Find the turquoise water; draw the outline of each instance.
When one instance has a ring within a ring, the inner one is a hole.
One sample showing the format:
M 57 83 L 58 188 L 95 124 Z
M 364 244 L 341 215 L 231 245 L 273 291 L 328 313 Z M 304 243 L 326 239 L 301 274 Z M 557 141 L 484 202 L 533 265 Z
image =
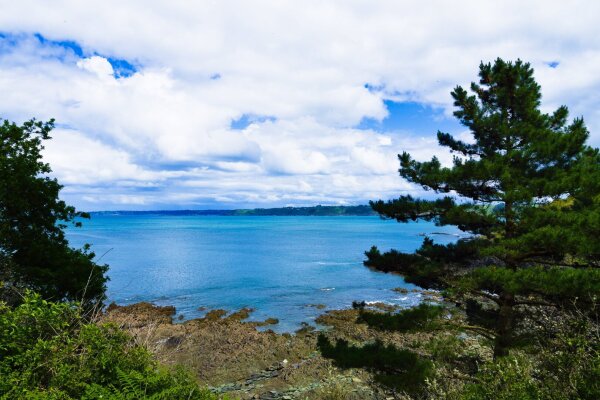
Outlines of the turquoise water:
M 322 311 L 308 304 L 324 304 L 329 309 L 349 307 L 353 300 L 380 301 L 409 306 L 419 302 L 418 294 L 401 295 L 391 290 L 396 287 L 414 288 L 398 276 L 371 271 L 363 266 L 364 251 L 376 244 L 382 251 L 392 248 L 410 252 L 420 245 L 424 233 L 460 233 L 456 228 L 441 228 L 429 223 L 400 224 L 375 217 L 266 217 L 135 215 L 113 215 L 97 214 L 80 229 L 69 229 L 68 236 L 71 244 L 78 247 L 89 242 L 102 263 L 110 264 L 108 290 L 108 299 L 122 305 L 146 300 L 161 305 L 174 305 L 185 320 L 203 315 L 199 307 L 226 309 L 232 311 L 247 306 L 256 309 L 250 319 L 280 318 L 280 324 L 274 328 L 279 331 L 294 331 L 303 322 L 311 323 Z M 434 234 L 432 238 L 441 243 L 455 240 L 455 236 Z

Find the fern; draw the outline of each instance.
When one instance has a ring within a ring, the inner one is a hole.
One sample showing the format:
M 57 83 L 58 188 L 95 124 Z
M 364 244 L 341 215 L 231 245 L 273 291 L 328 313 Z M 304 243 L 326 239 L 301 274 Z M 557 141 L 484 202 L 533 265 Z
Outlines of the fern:
M 91 400 L 126 400 L 149 399 L 188 400 L 217 400 L 217 396 L 201 389 L 193 376 L 181 369 L 168 370 L 154 361 L 146 348 L 134 344 L 129 336 L 114 325 L 99 325 L 86 323 L 81 316 L 81 309 L 69 303 L 54 303 L 44 300 L 38 295 L 27 293 L 21 305 L 13 308 L 0 304 L 0 399 L 47 399 L 66 400 L 76 399 Z

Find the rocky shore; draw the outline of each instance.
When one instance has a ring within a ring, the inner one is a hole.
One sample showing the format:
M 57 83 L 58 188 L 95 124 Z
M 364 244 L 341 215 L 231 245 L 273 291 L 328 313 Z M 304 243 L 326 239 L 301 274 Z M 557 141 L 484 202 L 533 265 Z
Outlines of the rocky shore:
M 398 399 L 403 398 L 377 383 L 371 373 L 361 369 L 339 369 L 329 360 L 322 357 L 317 349 L 318 332 L 311 325 L 306 325 L 293 334 L 278 334 L 268 329 L 259 331 L 256 327 L 278 322 L 274 318 L 263 322 L 245 322 L 252 310 L 244 309 L 229 314 L 223 310 L 211 310 L 202 318 L 176 323 L 172 319 L 176 311 L 174 307 L 160 307 L 145 302 L 127 306 L 110 305 L 101 320 L 115 323 L 133 335 L 135 340 L 147 346 L 162 363 L 169 365 L 184 365 L 193 371 L 202 383 L 208 385 L 213 392 L 227 394 L 232 398 L 272 400 L 279 399 Z M 351 309 L 324 312 L 316 322 L 329 328 L 323 332 L 331 339 L 342 339 L 358 343 L 377 339 L 401 347 L 418 347 L 418 342 L 429 339 L 420 334 L 403 334 L 377 331 L 357 322 L 358 311 Z M 391 306 L 384 304 L 370 304 L 372 308 L 389 310 Z

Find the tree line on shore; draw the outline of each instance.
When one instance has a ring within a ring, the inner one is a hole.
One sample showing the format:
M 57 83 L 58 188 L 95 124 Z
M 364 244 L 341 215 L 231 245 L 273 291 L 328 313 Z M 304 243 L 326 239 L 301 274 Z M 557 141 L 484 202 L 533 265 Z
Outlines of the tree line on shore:
M 137 211 L 102 211 L 90 212 L 90 215 L 157 215 L 180 216 L 372 216 L 377 214 L 370 205 L 342 206 L 329 206 L 318 205 L 309 207 L 295 206 L 268 208 L 238 209 L 217 209 L 195 210 L 159 210 Z

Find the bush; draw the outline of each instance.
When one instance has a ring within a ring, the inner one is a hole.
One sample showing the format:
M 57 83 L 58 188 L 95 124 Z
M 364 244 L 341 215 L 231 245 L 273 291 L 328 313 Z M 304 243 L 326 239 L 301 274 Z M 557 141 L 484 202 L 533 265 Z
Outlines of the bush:
M 575 399 L 590 400 L 600 398 L 600 350 L 597 338 L 586 337 L 572 332 L 564 341 L 560 338 L 550 346 L 535 349 L 537 354 L 517 354 L 501 358 L 484 366 L 475 376 L 476 383 L 466 385 L 460 399 L 464 400 L 487 399 L 533 399 L 564 400 Z
M 478 382 L 473 384 L 466 385 L 465 389 L 461 397 L 462 400 L 502 399 L 511 400 L 517 399 L 526 400 L 542 399 L 542 391 L 540 390 L 539 383 L 533 376 L 533 365 L 527 358 L 505 357 L 484 367 L 477 376 Z
M 359 321 L 367 324 L 371 327 L 379 330 L 403 332 L 424 331 L 432 331 L 440 326 L 440 319 L 444 311 L 443 307 L 426 303 L 422 303 L 415 307 L 402 310 L 394 314 L 376 312 L 361 310 L 359 316 Z
M 40 295 L 26 292 L 23 302 L 15 308 L 0 303 L 0 399 L 140 399 L 144 398 L 163 399 L 217 399 L 213 395 L 201 389 L 191 375 L 182 370 L 169 371 L 152 360 L 151 355 L 145 348 L 134 344 L 129 336 L 114 325 L 86 323 L 82 316 L 80 305 L 73 303 L 54 303 L 42 299 Z
M 386 345 L 379 341 L 368 343 L 361 347 L 349 345 L 347 341 L 340 339 L 335 345 L 330 342 L 324 334 L 318 336 L 318 346 L 324 358 L 333 359 L 336 365 L 343 368 L 363 368 L 375 372 L 375 380 L 386 386 L 410 393 L 416 393 L 423 389 L 425 380 L 432 376 L 433 370 L 432 362 L 407 349 L 399 349 L 392 345 Z
M 429 351 L 434 359 L 434 360 L 447 363 L 453 362 L 462 355 L 464 346 L 460 339 L 453 335 L 448 335 L 448 336 L 440 334 L 427 343 L 426 347 Z

